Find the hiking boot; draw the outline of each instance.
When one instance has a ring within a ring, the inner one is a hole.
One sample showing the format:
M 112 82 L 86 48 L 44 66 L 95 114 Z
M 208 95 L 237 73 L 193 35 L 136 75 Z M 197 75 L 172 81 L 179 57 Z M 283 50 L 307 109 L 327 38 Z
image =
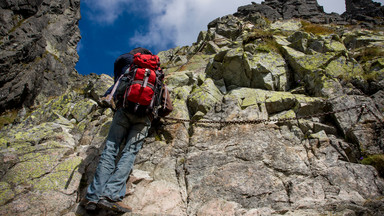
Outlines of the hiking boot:
M 126 205 L 122 202 L 117 202 L 105 199 L 101 199 L 98 203 L 98 206 L 104 209 L 110 210 L 121 213 L 132 212 L 132 208 Z
M 88 211 L 95 211 L 97 208 L 97 203 L 92 202 L 88 202 L 85 206 L 84 208 Z
M 95 211 L 97 208 L 97 202 L 93 202 L 86 199 L 85 199 L 79 204 L 81 205 L 88 211 Z

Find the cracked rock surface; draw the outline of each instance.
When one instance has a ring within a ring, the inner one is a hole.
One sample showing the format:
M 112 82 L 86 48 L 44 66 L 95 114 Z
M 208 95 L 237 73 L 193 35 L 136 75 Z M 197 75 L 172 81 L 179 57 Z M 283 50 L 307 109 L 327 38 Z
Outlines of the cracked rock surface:
M 317 33 L 307 28 L 306 23 L 295 20 L 268 21 L 259 14 L 240 16 L 235 14 L 214 19 L 191 46 L 178 47 L 159 53 L 174 107 L 170 117 L 186 120 L 181 122 L 162 119 L 154 124 L 137 158 L 127 185 L 127 192 L 123 202 L 133 208 L 133 215 L 368 215 L 384 215 L 384 174 L 379 162 L 383 160 L 384 68 L 383 50 L 384 34 L 380 29 L 373 31 L 333 25 L 314 25 L 327 32 Z M 80 76 L 73 68 L 78 56 L 74 48 L 79 38 L 77 25 L 79 1 L 2 1 L 0 22 L 8 21 L 1 28 L 0 68 L 8 73 L 0 78 L 2 92 L 12 84 L 15 96 L 1 96 L 0 105 L 5 109 L 14 108 L 0 115 L 0 215 L 99 215 L 114 215 L 103 210 L 91 213 L 86 211 L 80 203 L 92 179 L 114 114 L 113 110 L 100 102 L 100 98 L 113 82 L 113 78 L 103 75 Z M 37 85 L 42 78 L 46 86 L 55 86 L 55 92 Z M 57 25 L 64 28 L 54 28 L 50 19 L 58 20 Z M 56 76 L 49 72 L 57 70 L 64 71 Z M 212 125 L 201 121 L 216 121 Z

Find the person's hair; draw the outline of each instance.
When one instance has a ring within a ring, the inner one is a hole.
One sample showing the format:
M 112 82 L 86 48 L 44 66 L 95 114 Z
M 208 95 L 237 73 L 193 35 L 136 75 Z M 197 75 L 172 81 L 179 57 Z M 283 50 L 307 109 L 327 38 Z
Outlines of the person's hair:
M 128 69 L 133 62 L 133 55 L 137 53 L 147 54 L 151 54 L 152 56 L 152 52 L 149 50 L 141 47 L 137 47 L 129 52 L 121 55 L 117 58 L 114 64 L 114 81 L 116 82 L 117 80 L 120 76 L 123 73 Z
M 134 49 L 129 52 L 129 53 L 133 55 L 137 53 L 147 54 L 151 54 L 153 53 L 149 50 L 141 47 L 138 47 Z

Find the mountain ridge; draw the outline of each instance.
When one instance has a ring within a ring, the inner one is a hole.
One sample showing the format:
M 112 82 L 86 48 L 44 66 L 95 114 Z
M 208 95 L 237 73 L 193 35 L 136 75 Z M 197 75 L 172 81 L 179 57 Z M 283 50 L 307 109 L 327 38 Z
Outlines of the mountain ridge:
M 163 119 L 152 128 L 135 162 L 135 166 L 127 185 L 127 192 L 123 202 L 133 207 L 134 215 L 380 215 L 384 212 L 383 148 L 384 82 L 384 34 L 380 28 L 371 30 L 348 26 L 315 24 L 302 19 L 270 20 L 258 12 L 244 15 L 228 15 L 212 20 L 191 46 L 178 47 L 159 53 L 173 101 L 174 110 L 169 117 L 179 120 Z M 63 88 L 54 94 L 39 93 L 33 107 L 24 106 L 10 113 L 0 133 L 0 214 L 25 215 L 108 215 L 112 212 L 101 211 L 89 213 L 80 205 L 87 186 L 92 179 L 114 114 L 113 110 L 100 102 L 100 98 L 114 81 L 108 74 L 80 76 L 73 69 L 77 57 L 72 51 L 78 38 L 76 25 L 79 17 L 78 1 L 36 1 L 29 6 L 21 4 L 16 11 L 15 21 L 22 21 L 19 28 L 26 29 L 25 25 L 37 19 L 46 19 L 41 27 L 46 38 L 38 34 L 32 44 L 39 46 L 36 59 L 29 52 L 14 62 L 25 62 L 27 70 L 38 65 L 37 70 L 47 65 L 54 71 L 66 67 Z M 50 18 L 59 19 L 74 31 L 69 34 L 64 32 L 50 33 Z M 3 47 L 15 39 L 2 37 Z M 58 78 L 44 75 L 48 84 Z M 14 68 L 3 60 L 1 68 Z M 68 43 L 57 43 L 59 38 Z M 209 125 L 203 121 L 216 121 Z M 32 14 L 41 14 L 35 19 Z M 20 34 L 23 39 L 27 31 Z M 16 56 L 23 52 L 16 50 Z

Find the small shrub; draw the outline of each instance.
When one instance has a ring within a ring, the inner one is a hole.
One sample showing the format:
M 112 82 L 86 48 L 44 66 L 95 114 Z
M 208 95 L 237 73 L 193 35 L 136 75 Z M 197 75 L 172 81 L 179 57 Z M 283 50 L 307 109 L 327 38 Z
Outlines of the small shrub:
M 379 154 L 381 155 L 372 155 L 368 156 L 361 161 L 361 163 L 367 165 L 371 165 L 376 168 L 376 169 L 381 177 L 384 177 L 384 154 Z
M 271 32 L 260 30 L 262 29 L 253 29 L 253 30 L 248 36 L 243 39 L 243 45 L 250 43 L 256 40 L 260 39 L 264 41 L 273 39 L 273 34 Z
M 273 51 L 279 53 L 280 53 L 279 46 L 272 36 L 274 35 L 273 33 L 268 31 L 264 31 L 260 29 L 254 29 L 248 36 L 243 39 L 243 45 L 245 45 L 254 41 L 258 40 L 261 42 L 257 43 L 258 47 L 257 50 L 261 52 L 268 52 Z
M 378 57 L 383 57 L 384 55 L 384 49 L 379 47 L 366 47 L 362 49 L 357 53 L 353 56 L 357 61 L 362 62 L 366 62 L 374 59 Z
M 378 80 L 378 79 L 380 75 L 380 73 L 376 72 L 372 72 L 370 73 L 364 73 L 362 76 L 363 79 L 369 81 L 374 81 Z
M 316 24 L 311 23 L 307 21 L 301 21 L 302 27 L 302 28 L 305 32 L 310 33 L 317 35 L 323 35 L 332 34 L 336 32 L 332 29 L 328 27 L 322 25 Z
M 11 111 L 7 111 L 0 116 L 0 129 L 1 129 L 5 126 L 14 122 L 15 119 L 17 118 L 18 112 L 17 110 L 9 110 Z
M 277 53 L 281 54 L 278 43 L 274 40 L 273 39 L 269 39 L 264 41 L 262 41 L 264 42 L 260 44 L 257 49 L 258 50 L 261 52 L 268 52 L 273 51 Z

